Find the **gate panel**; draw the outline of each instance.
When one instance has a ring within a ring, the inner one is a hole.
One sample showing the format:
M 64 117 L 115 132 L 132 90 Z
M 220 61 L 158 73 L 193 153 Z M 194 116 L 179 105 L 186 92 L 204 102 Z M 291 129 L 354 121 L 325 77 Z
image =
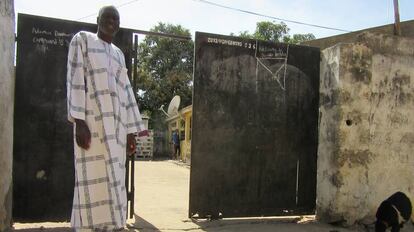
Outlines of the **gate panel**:
M 190 201 L 189 216 L 231 217 L 314 213 L 316 194 L 316 172 L 319 78 L 319 66 L 320 54 L 319 49 L 292 45 L 270 43 L 233 37 L 200 33 L 196 33 L 193 106 L 192 159 L 190 179 Z
M 14 132 L 13 183 L 13 214 L 14 220 L 25 221 L 66 220 L 70 218 L 73 197 L 74 177 L 73 144 L 72 125 L 67 121 L 66 98 L 66 69 L 68 45 L 73 35 L 81 30 L 96 32 L 96 25 L 29 15 L 19 14 L 18 18 L 15 105 Z M 115 43 L 122 49 L 126 56 L 126 60 L 131 60 L 132 38 L 132 32 L 122 28 L 116 38 Z M 126 62 L 129 67 L 131 62 Z

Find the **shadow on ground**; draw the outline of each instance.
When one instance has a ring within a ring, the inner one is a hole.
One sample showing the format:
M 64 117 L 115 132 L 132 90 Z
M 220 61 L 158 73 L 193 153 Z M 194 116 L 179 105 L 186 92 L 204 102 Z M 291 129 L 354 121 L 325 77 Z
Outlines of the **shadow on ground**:
M 220 227 L 227 226 L 252 225 L 261 225 L 290 224 L 288 223 L 295 224 L 302 224 L 313 223 L 315 222 L 313 217 L 267 217 L 263 218 L 228 218 L 216 220 L 191 218 L 191 221 L 206 231 L 212 231 Z
M 129 227 L 131 227 L 131 229 L 144 230 L 148 230 L 156 232 L 161 232 L 161 230 L 156 227 L 152 224 L 141 217 L 135 214 L 135 223 Z
M 15 223 L 13 231 L 20 232 L 73 232 L 73 230 L 70 226 L 69 223 L 51 223 L 46 222 L 42 223 Z M 125 229 L 121 232 L 133 232 L 137 231 L 128 224 L 129 229 Z M 57 226 L 53 224 L 65 224 L 61 226 Z M 158 230 L 153 230 L 156 231 Z
M 69 227 L 62 227 L 48 228 L 41 227 L 37 228 L 33 228 L 15 229 L 12 231 L 25 232 L 72 232 L 72 229 Z

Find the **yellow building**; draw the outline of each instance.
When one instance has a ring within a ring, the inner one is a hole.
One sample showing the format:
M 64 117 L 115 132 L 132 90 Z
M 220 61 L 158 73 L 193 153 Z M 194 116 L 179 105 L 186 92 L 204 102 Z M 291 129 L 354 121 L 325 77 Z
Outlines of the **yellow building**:
M 176 129 L 179 131 L 180 143 L 180 160 L 189 163 L 191 159 L 191 136 L 192 104 L 178 111 L 178 113 L 170 116 L 166 120 L 168 124 L 168 134 L 167 138 L 170 145 L 172 140 L 172 134 Z M 173 145 L 171 145 L 170 149 L 171 155 L 173 152 Z

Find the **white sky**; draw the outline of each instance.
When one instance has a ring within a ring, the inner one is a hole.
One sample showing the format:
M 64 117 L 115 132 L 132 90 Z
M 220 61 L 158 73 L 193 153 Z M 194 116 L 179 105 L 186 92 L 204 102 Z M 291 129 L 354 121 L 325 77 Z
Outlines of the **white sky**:
M 121 16 L 121 27 L 143 30 L 148 30 L 159 22 L 179 24 L 190 30 L 193 36 L 195 31 L 199 31 L 227 35 L 232 32 L 236 34 L 241 31 L 254 32 L 256 23 L 260 21 L 273 21 L 279 23 L 280 21 L 221 8 L 203 3 L 197 0 L 69 0 L 14 0 L 15 6 L 16 18 L 18 13 L 22 13 L 84 22 L 95 23 L 98 9 L 102 6 L 107 5 L 117 6 Z M 393 23 L 394 17 L 393 0 L 237 0 L 209 0 L 210 2 L 280 18 L 352 31 Z M 291 30 L 289 34 L 304 33 L 312 33 L 318 38 L 344 33 L 344 32 L 299 25 L 292 23 L 286 23 Z M 401 21 L 414 19 L 414 0 L 399 0 Z

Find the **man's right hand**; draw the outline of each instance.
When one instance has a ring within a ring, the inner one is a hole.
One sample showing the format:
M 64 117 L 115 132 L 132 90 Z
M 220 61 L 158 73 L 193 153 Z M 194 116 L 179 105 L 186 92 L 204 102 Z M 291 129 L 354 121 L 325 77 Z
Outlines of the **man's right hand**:
M 75 123 L 76 123 L 75 127 L 76 127 L 75 133 L 76 141 L 79 147 L 84 148 L 82 149 L 88 150 L 90 146 L 91 140 L 91 134 L 89 129 L 85 121 L 84 120 L 76 119 L 75 118 Z

